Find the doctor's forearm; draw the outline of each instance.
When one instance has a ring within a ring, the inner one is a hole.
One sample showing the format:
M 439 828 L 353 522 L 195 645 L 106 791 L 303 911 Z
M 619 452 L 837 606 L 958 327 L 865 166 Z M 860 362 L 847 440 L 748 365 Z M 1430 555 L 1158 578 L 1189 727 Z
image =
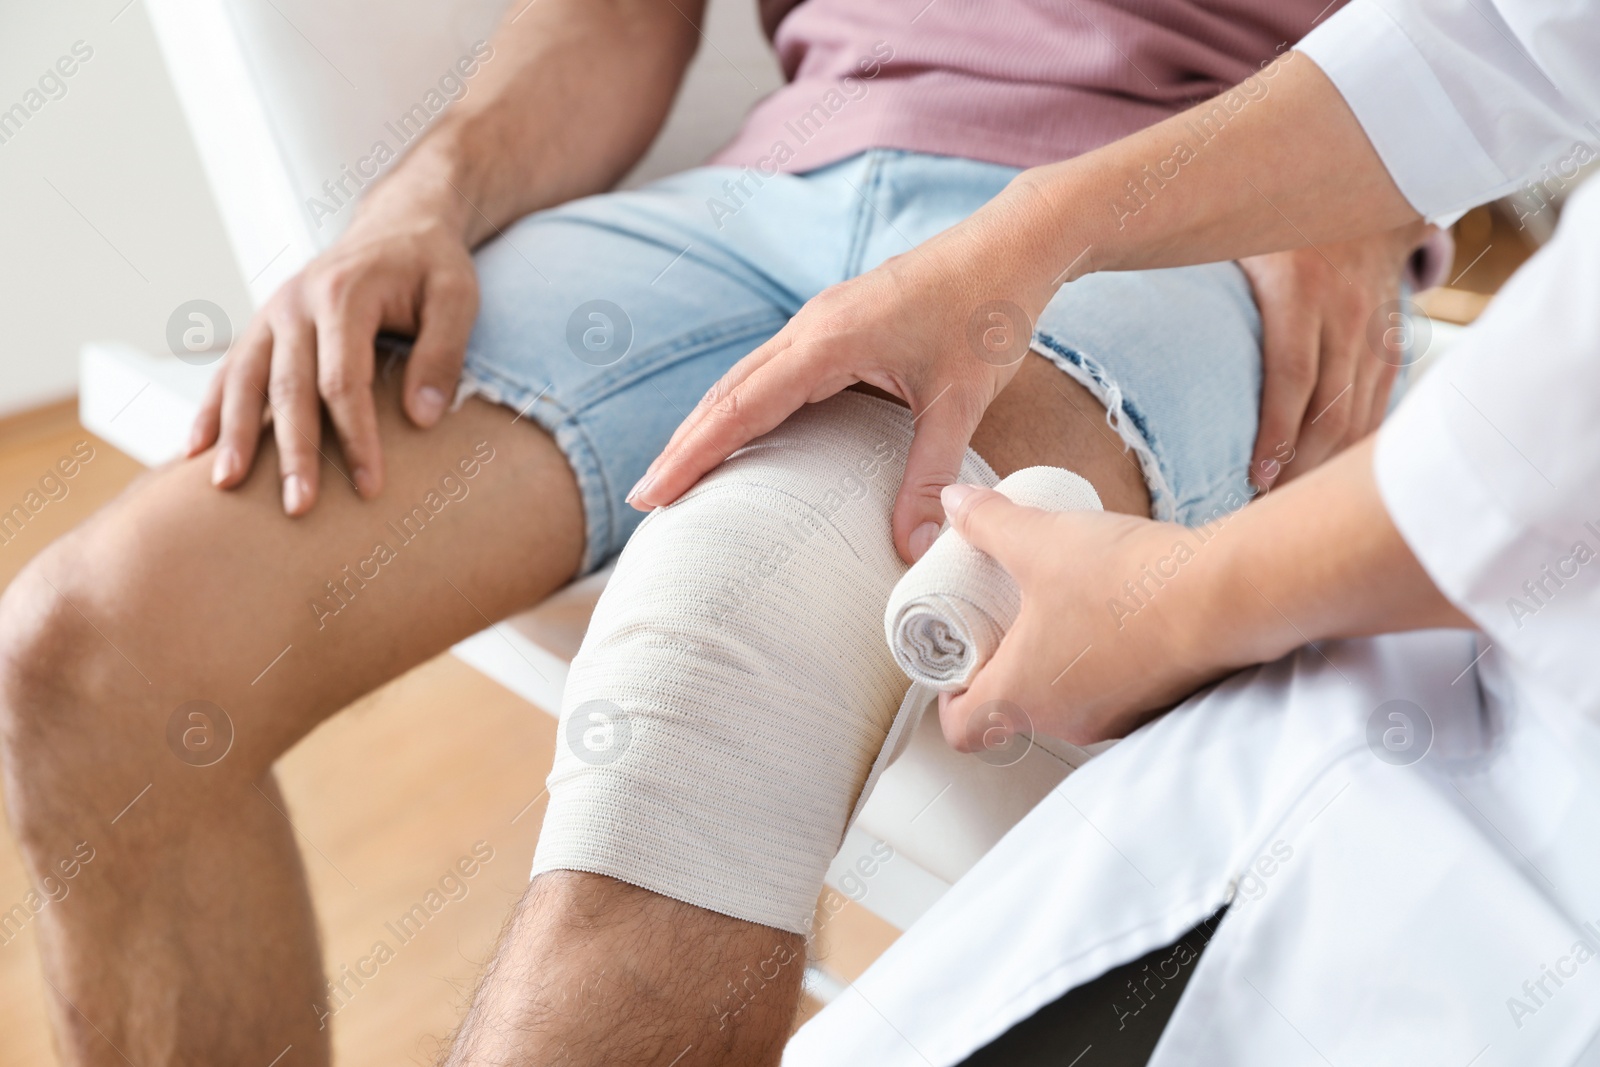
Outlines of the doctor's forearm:
M 1216 631 L 1228 646 L 1217 653 L 1231 665 L 1270 661 L 1309 641 L 1439 627 L 1475 627 L 1441 594 L 1403 540 L 1382 502 L 1374 471 L 1374 437 L 1370 437 L 1312 473 L 1241 510 L 1221 525 L 1215 543 L 1222 549 L 1197 610 L 1213 617 L 1195 621 Z
M 1418 220 L 1335 86 L 1309 58 L 1292 52 L 1236 90 L 1082 157 L 1026 171 L 975 218 L 1007 260 L 1021 258 L 1040 307 L 1061 283 L 1091 271 L 1140 269 L 1217 261 L 1312 244 L 1330 243 L 1391 230 Z

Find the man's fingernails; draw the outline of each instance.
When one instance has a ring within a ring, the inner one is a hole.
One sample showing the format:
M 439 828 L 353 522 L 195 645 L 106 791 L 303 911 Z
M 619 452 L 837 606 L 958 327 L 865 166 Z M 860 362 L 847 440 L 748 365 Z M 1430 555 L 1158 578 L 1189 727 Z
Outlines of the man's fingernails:
M 310 501 L 310 490 L 306 479 L 299 475 L 291 475 L 283 479 L 282 490 L 283 506 L 285 511 L 292 515 L 299 514 Z
M 238 472 L 241 462 L 237 450 L 230 446 L 224 446 L 218 450 L 214 460 L 211 478 L 214 485 L 220 485 L 232 479 Z
M 624 501 L 628 503 L 634 503 L 636 499 L 641 499 L 653 487 L 655 479 L 654 474 L 646 473 L 630 491 Z
M 424 426 L 430 426 L 438 420 L 444 411 L 447 400 L 442 391 L 430 385 L 425 385 L 418 389 L 413 402 L 414 414 L 418 423 Z
M 920 525 L 913 530 L 909 538 L 909 546 L 913 561 L 918 560 L 927 552 L 939 535 L 940 525 L 930 521 Z
M 941 492 L 941 502 L 947 515 L 954 520 L 961 507 L 976 490 L 973 486 L 957 483 L 945 486 Z
M 371 471 L 364 467 L 357 467 L 352 473 L 352 479 L 360 495 L 364 497 L 369 497 L 377 493 L 377 479 Z

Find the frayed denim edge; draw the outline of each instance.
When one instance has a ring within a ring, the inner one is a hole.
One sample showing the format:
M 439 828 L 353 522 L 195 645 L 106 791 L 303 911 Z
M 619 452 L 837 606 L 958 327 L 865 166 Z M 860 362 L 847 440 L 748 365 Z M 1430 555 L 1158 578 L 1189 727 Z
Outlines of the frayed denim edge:
M 1157 521 L 1176 521 L 1177 498 L 1166 479 L 1146 433 L 1142 416 L 1125 402 L 1120 387 L 1100 365 L 1088 357 L 1041 334 L 1033 339 L 1032 349 L 1085 388 L 1106 408 L 1106 422 L 1137 458 L 1151 498 L 1151 515 Z
M 616 519 L 605 485 L 605 477 L 589 442 L 579 434 L 565 432 L 568 415 L 557 408 L 552 410 L 539 403 L 541 397 L 554 406 L 545 394 L 549 387 L 537 392 L 520 385 L 511 385 L 464 365 L 450 410 L 458 410 L 468 398 L 477 397 L 511 410 L 543 430 L 550 436 L 574 473 L 583 503 L 585 525 L 583 554 L 575 579 L 583 577 L 599 569 L 608 554 L 606 548 Z

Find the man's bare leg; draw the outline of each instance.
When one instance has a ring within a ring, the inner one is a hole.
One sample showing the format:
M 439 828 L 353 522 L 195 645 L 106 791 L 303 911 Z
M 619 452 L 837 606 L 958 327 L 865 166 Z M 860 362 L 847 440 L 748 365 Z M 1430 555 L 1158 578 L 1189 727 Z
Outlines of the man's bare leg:
M 801 936 L 729 918 L 597 875 L 557 871 L 535 879 L 514 914 L 446 1063 L 451 1067 L 590 1064 L 688 1067 L 728 1063 L 748 1067 L 777 1062 L 795 1016 L 804 966 L 804 945 Z M 1031 353 L 1011 384 L 989 409 L 972 445 L 1002 475 L 1039 463 L 1072 469 L 1092 481 L 1108 509 L 1148 515 L 1149 497 L 1141 471 L 1105 421 L 1105 410 L 1089 393 L 1041 358 Z
M 291 1044 L 282 1065 L 326 1063 L 329 1037 L 312 1006 L 326 999 L 314 923 L 297 846 L 270 771 L 272 761 L 333 711 L 494 620 L 535 603 L 573 575 L 581 552 L 582 520 L 572 472 L 547 435 L 503 409 L 477 400 L 424 434 L 401 417 L 393 388 L 383 387 L 378 405 L 392 479 L 380 499 L 363 503 L 329 463 L 323 468 L 324 500 L 305 518 L 285 519 L 279 507 L 275 457 L 260 459 L 247 485 L 225 494 L 209 486 L 209 455 L 146 476 L 102 513 L 43 553 L 7 591 L 0 614 L 0 686 L 8 806 L 35 883 L 93 849 L 66 898 L 39 913 L 40 942 L 63 1056 L 69 1064 L 266 1064 Z M 211 766 L 190 765 L 207 760 L 205 723 L 175 713 L 191 700 L 222 707 L 236 732 L 230 750 Z M 392 559 L 371 563 L 379 541 L 391 547 Z

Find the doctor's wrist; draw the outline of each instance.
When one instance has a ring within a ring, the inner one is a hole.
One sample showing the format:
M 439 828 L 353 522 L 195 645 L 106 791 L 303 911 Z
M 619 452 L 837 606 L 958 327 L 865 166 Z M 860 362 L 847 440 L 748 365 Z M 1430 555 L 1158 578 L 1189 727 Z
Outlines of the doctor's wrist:
M 1395 527 L 1378 491 L 1373 470 L 1373 437 L 1369 437 L 1311 473 L 1260 498 L 1225 519 L 1214 541 L 1218 549 L 1205 592 L 1206 611 L 1190 625 L 1214 627 L 1208 652 L 1219 666 L 1238 667 L 1276 660 L 1306 643 L 1427 628 L 1475 626 L 1438 590 Z

